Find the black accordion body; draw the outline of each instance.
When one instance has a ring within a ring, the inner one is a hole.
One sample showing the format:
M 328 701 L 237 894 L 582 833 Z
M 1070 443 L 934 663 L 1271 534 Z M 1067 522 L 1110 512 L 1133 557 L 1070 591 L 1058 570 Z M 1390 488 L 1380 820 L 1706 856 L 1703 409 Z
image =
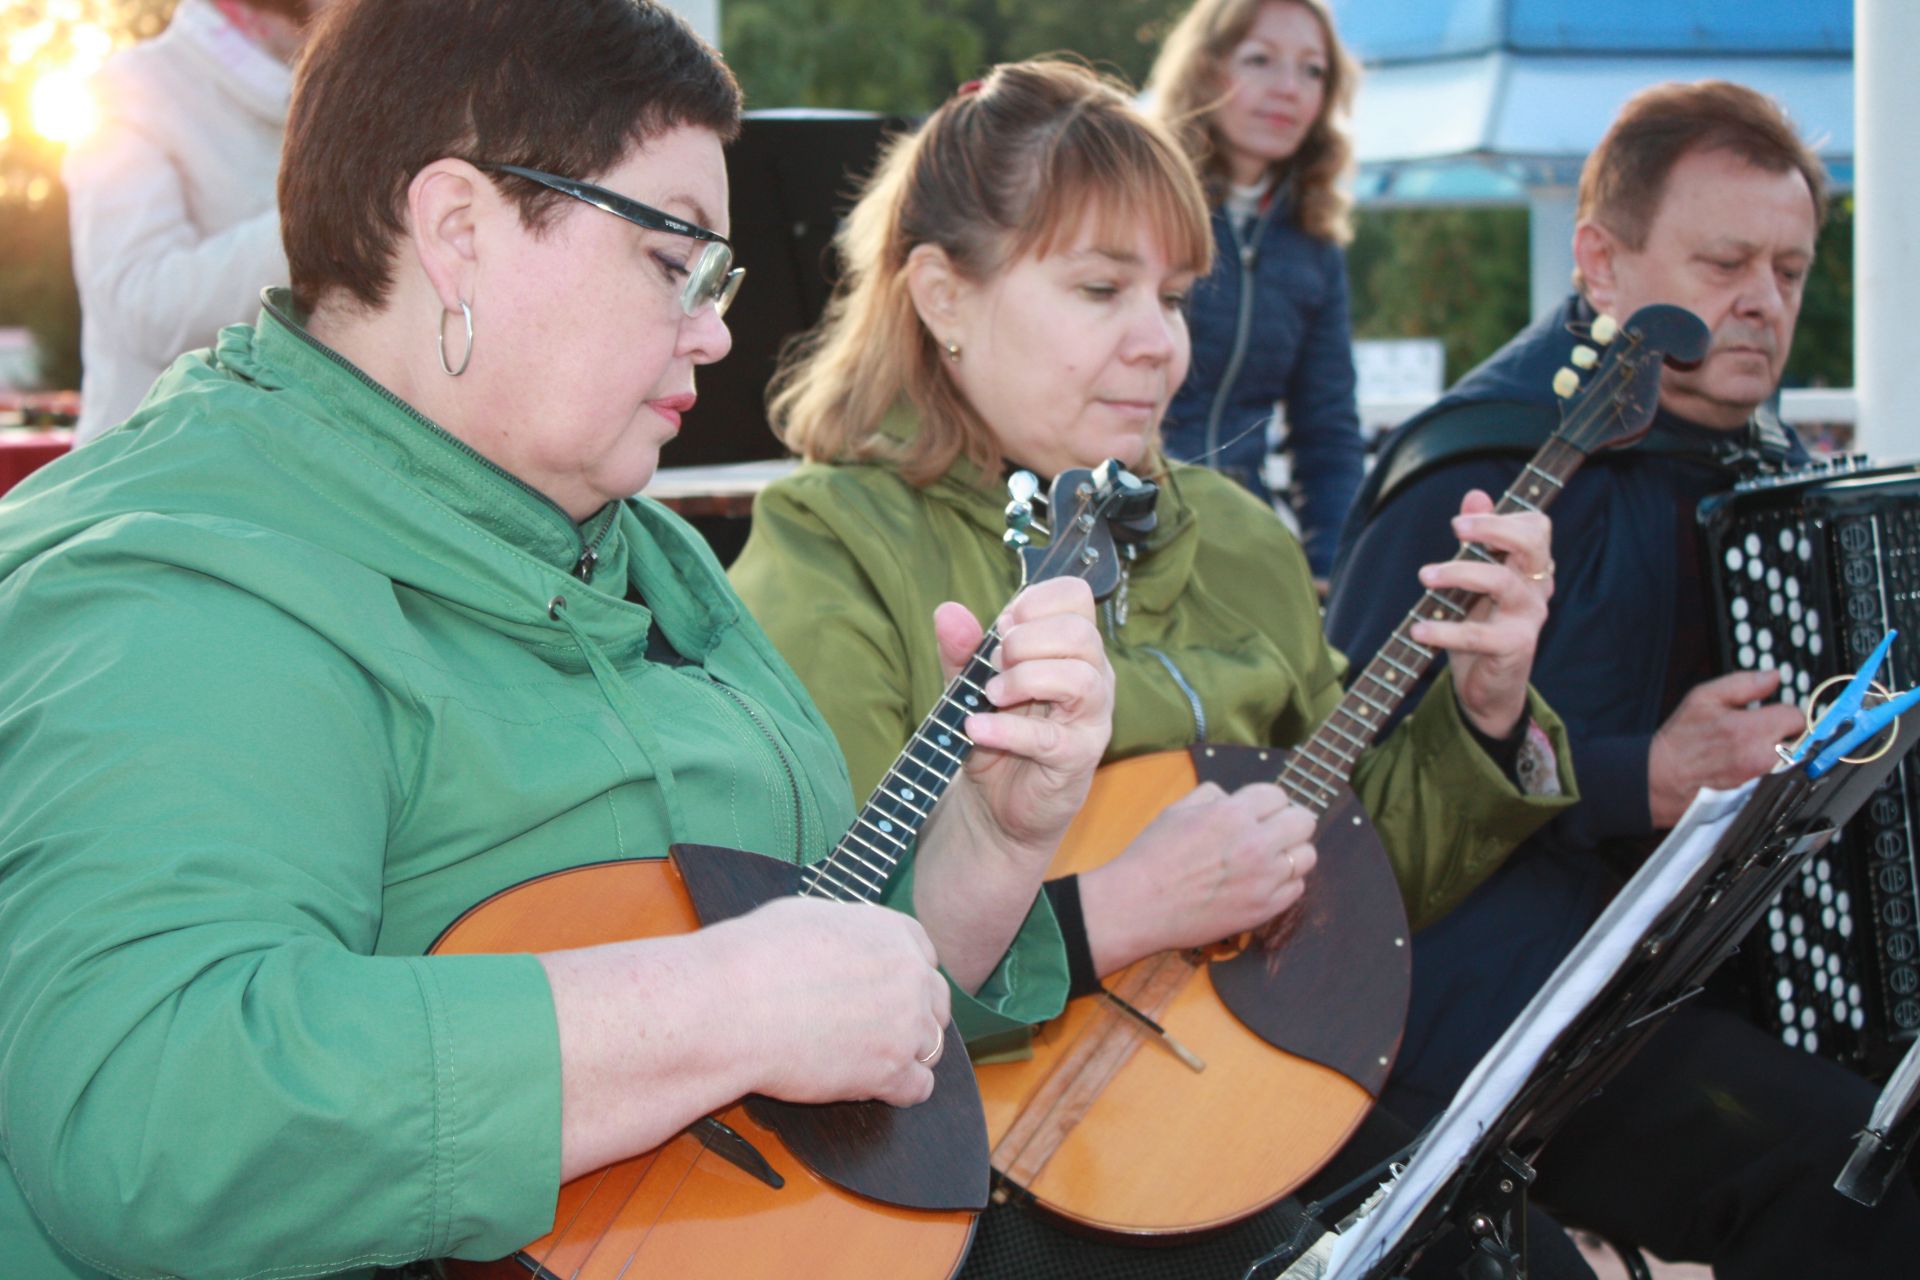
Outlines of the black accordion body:
M 1700 517 L 1721 671 L 1776 667 L 1783 675 L 1782 698 L 1803 705 L 1823 680 L 1853 674 L 1889 629 L 1900 633 L 1878 679 L 1896 692 L 1920 681 L 1920 465 L 1873 470 L 1848 459 L 1744 484 L 1701 504 Z M 1920 1029 L 1920 756 L 1904 762 L 1837 838 L 1781 894 L 1742 950 L 1760 1018 L 1787 1044 L 1850 1063 L 1876 1075 L 1892 1067 Z

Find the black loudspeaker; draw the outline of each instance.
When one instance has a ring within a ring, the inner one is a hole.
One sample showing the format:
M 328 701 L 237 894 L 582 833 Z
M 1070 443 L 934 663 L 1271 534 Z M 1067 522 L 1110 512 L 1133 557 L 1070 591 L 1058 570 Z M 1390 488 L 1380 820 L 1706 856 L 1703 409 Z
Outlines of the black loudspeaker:
M 747 270 L 741 293 L 727 317 L 734 341 L 729 357 L 698 372 L 699 401 L 679 436 L 662 454 L 664 467 L 689 467 L 780 457 L 785 452 L 766 423 L 765 394 L 783 344 L 818 321 L 838 273 L 830 241 L 878 158 L 883 139 L 912 122 L 862 113 L 786 110 L 747 114 L 738 140 L 727 150 L 732 238 L 737 264 Z

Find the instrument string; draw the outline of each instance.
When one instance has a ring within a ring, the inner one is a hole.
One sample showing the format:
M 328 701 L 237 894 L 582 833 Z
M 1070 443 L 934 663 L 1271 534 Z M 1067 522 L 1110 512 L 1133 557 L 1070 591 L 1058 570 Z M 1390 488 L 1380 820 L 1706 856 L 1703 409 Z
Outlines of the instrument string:
M 603 1169 L 596 1175 L 593 1190 L 581 1199 L 565 1226 L 550 1234 L 552 1242 L 544 1256 L 534 1256 L 534 1261 L 544 1270 L 580 1221 L 586 1207 L 600 1191 L 610 1173 L 610 1169 Z
M 699 1139 L 700 1152 L 685 1165 L 671 1192 L 661 1200 L 658 1210 L 640 1234 L 629 1254 L 622 1264 L 617 1275 L 618 1280 L 624 1280 L 646 1243 L 665 1215 L 668 1207 L 683 1189 L 701 1160 L 707 1155 L 713 1139 L 710 1132 Z M 627 1203 L 631 1203 L 633 1193 L 629 1193 Z

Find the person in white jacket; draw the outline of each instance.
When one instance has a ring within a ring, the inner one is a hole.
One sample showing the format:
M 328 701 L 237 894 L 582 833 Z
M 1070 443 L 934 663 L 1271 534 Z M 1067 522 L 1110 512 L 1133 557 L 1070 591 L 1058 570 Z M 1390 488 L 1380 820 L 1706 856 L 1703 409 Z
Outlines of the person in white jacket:
M 164 33 L 111 59 L 93 81 L 102 116 L 100 129 L 68 154 L 62 172 L 69 196 L 73 261 L 82 307 L 83 386 L 76 444 L 84 443 L 129 418 L 161 371 L 186 350 L 209 345 L 221 326 L 254 318 L 261 288 L 287 279 L 275 189 L 291 76 L 305 23 L 327 0 L 182 0 Z

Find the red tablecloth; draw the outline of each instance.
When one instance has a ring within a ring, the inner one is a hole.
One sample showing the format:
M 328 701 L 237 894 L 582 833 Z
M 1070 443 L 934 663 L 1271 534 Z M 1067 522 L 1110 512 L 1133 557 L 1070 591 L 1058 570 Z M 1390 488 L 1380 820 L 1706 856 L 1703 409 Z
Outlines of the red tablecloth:
M 72 432 L 66 428 L 35 431 L 0 431 L 0 493 L 4 493 L 35 470 L 70 450 L 72 446 Z

